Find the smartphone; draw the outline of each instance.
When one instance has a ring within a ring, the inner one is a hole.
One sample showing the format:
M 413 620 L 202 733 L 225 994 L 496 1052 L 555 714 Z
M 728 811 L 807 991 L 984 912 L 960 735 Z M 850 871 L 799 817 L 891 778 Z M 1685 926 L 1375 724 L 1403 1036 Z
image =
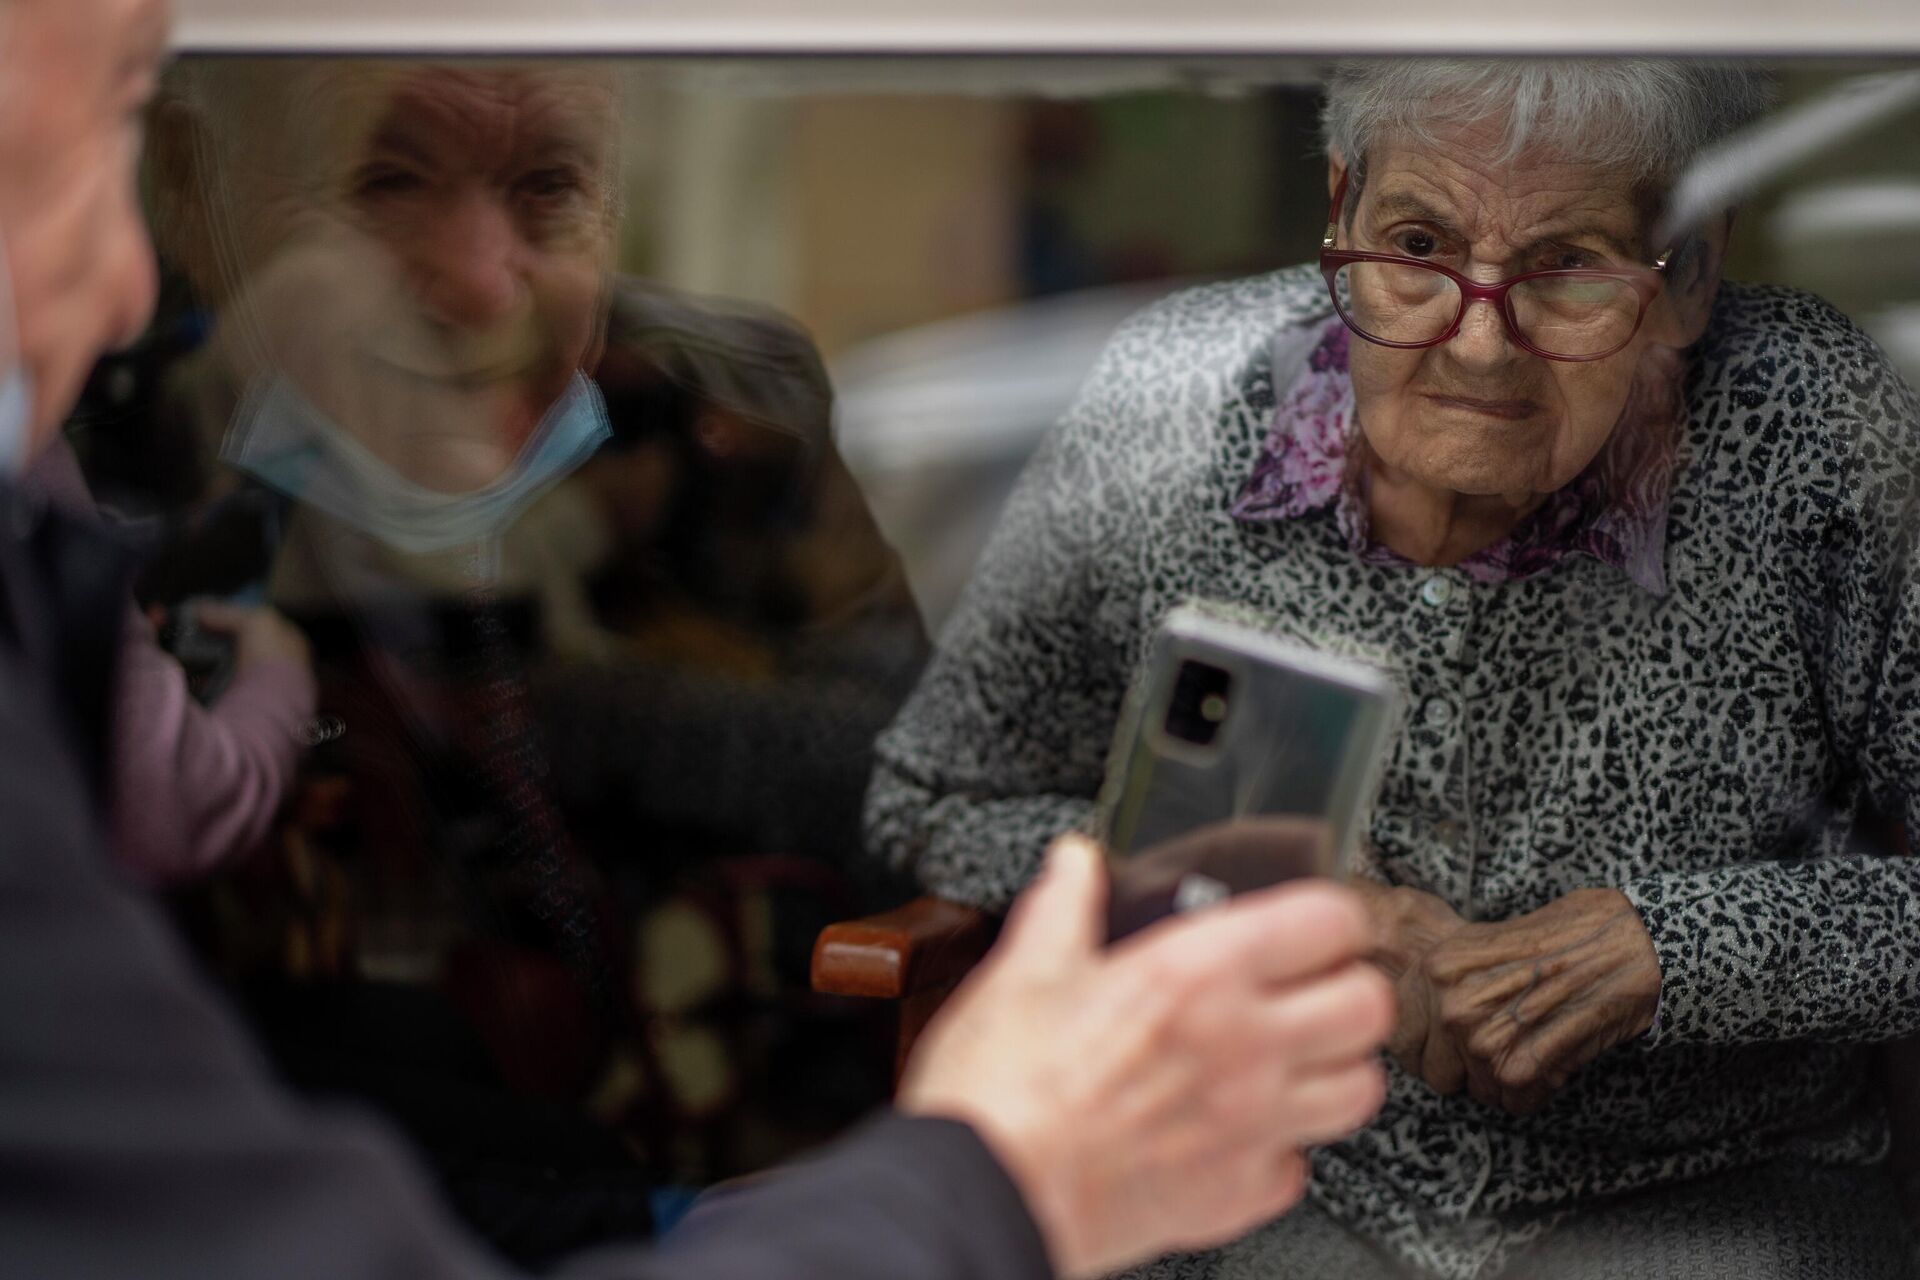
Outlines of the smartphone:
M 1146 667 L 1126 703 L 1113 745 L 1099 808 L 1099 832 L 1112 858 L 1109 934 L 1117 938 L 1158 918 L 1292 878 L 1342 873 L 1356 845 L 1399 722 L 1399 694 L 1386 672 L 1359 661 L 1316 651 L 1190 604 L 1173 611 L 1155 633 Z

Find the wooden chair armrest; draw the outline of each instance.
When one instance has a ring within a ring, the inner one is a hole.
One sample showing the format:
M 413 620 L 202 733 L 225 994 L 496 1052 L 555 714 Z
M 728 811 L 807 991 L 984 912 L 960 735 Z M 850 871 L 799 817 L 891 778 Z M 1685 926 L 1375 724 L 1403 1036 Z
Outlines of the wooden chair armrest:
M 933 897 L 923 897 L 886 913 L 827 926 L 816 941 L 811 968 L 813 988 L 820 993 L 900 1000 L 953 987 L 988 950 L 998 929 L 998 920 L 984 911 Z

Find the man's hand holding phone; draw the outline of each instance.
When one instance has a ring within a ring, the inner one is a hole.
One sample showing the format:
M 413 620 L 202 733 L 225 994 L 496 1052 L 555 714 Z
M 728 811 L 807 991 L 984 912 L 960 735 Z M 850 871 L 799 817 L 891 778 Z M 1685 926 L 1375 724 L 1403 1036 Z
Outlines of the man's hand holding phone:
M 1165 1251 L 1216 1244 L 1279 1214 L 1297 1201 L 1307 1180 L 1302 1148 L 1339 1138 L 1370 1119 L 1384 1098 L 1384 1075 L 1375 1056 L 1393 1021 L 1390 986 L 1364 958 L 1375 942 L 1367 913 L 1353 892 L 1319 879 L 1255 890 L 1212 907 L 1158 922 L 1110 946 L 1106 944 L 1106 884 L 1100 851 L 1082 838 L 1058 841 L 1042 878 L 1016 906 L 999 945 L 930 1026 L 902 1084 L 898 1102 L 905 1111 L 954 1117 L 972 1124 L 1013 1176 L 1032 1208 L 1061 1275 L 1089 1277 Z M 1301 822 L 1283 839 L 1325 841 L 1325 830 Z

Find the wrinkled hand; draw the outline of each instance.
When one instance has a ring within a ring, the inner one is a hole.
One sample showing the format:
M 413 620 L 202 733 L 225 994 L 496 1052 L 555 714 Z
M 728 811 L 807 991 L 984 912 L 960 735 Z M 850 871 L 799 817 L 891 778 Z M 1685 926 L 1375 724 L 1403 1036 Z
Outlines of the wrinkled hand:
M 1435 895 L 1406 887 L 1390 886 L 1356 875 L 1350 883 L 1368 910 L 1376 932 L 1376 947 L 1372 959 L 1382 970 L 1397 981 L 1403 973 L 1416 968 L 1427 953 L 1467 924 L 1446 902 Z
M 267 661 L 281 660 L 303 667 L 311 666 L 311 648 L 303 632 L 276 610 L 269 607 L 248 607 L 201 600 L 193 605 L 195 622 L 205 631 L 233 636 L 235 646 L 235 668 L 240 671 Z
M 1396 1022 L 1388 1043 L 1388 1051 L 1405 1071 L 1431 1083 L 1458 1071 L 1459 1049 L 1441 1025 L 1436 991 L 1424 967 L 1428 954 L 1468 923 L 1438 896 L 1405 887 L 1388 887 L 1357 875 L 1351 882 L 1367 906 L 1376 931 L 1376 947 L 1371 960 L 1395 984 Z
M 1348 891 L 1320 881 L 1260 891 L 1153 926 L 1104 948 L 1104 876 L 1098 851 L 1082 839 L 1057 842 L 1043 878 L 1014 909 L 1000 944 L 927 1029 L 900 1090 L 902 1110 L 961 1119 L 974 1126 L 1023 1192 L 1062 1276 L 1092 1276 L 1166 1251 L 1217 1244 L 1287 1210 L 1305 1190 L 1303 1147 L 1341 1137 L 1369 1119 L 1384 1097 L 1384 1077 L 1373 1055 L 1392 1024 L 1388 984 L 1360 958 L 1372 940 L 1364 910 Z
M 1522 1115 L 1538 1110 L 1582 1068 L 1607 1050 L 1642 1034 L 1650 1027 L 1659 997 L 1661 976 L 1657 956 L 1635 907 L 1616 889 L 1580 889 L 1528 915 L 1497 924 L 1465 924 L 1439 899 L 1413 890 L 1374 888 L 1365 894 L 1389 941 L 1376 960 L 1395 980 L 1401 1008 L 1389 1049 L 1401 1066 L 1444 1095 L 1466 1089 L 1476 1100 Z

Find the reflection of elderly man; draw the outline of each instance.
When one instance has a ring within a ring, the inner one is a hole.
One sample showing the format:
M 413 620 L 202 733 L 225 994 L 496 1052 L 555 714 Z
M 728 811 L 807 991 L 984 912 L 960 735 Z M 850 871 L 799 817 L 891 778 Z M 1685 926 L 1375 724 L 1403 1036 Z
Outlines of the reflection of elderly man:
M 1388 654 L 1416 710 L 1388 770 L 1370 830 L 1386 887 L 1375 893 L 1402 999 L 1391 1099 L 1375 1125 L 1319 1155 L 1311 1207 L 1212 1257 L 1169 1262 L 1166 1275 L 1494 1275 L 1835 1275 L 1904 1275 L 1902 1227 L 1882 1164 L 1887 1128 L 1862 1046 L 1920 1027 L 1920 873 L 1913 862 L 1850 850 L 1853 819 L 1873 808 L 1912 822 L 1920 767 L 1913 548 L 1914 400 L 1869 342 L 1821 302 L 1786 290 L 1719 285 L 1726 218 L 1679 246 L 1647 242 L 1663 179 L 1765 102 L 1750 74 L 1672 64 L 1411 63 L 1352 68 L 1334 78 L 1327 107 L 1333 216 L 1320 272 L 1300 270 L 1177 296 L 1124 328 L 1026 478 L 927 679 L 887 738 L 868 816 L 878 842 L 943 894 L 997 902 L 1026 876 L 1042 834 L 1085 819 L 1120 696 L 1155 620 L 1187 594 L 1241 600 L 1299 638 Z
M 620 94 L 607 64 L 390 62 L 200 64 L 181 75 L 154 171 L 167 199 L 164 243 L 220 314 L 212 383 L 247 387 L 237 405 L 209 413 L 235 466 L 301 503 L 274 571 L 273 599 L 324 633 L 345 607 L 401 651 L 419 650 L 420 614 L 454 610 L 476 586 L 535 619 L 542 656 L 597 661 L 558 676 L 562 767 L 554 778 L 569 798 L 708 831 L 719 821 L 734 840 L 744 815 L 777 834 L 763 847 L 841 852 L 856 845 L 862 754 L 917 672 L 925 644 L 896 566 L 831 449 L 826 378 L 809 340 L 789 322 L 741 308 L 697 305 L 641 280 L 608 276 L 616 232 Z M 803 782 L 785 738 L 805 736 L 835 785 Z M 801 677 L 852 658 L 859 687 L 816 680 L 809 706 Z M 792 805 L 801 791 L 832 805 Z
M 604 330 L 606 282 L 615 229 L 616 96 L 604 67 L 467 68 L 426 64 L 317 63 L 291 70 L 244 62 L 196 69 L 167 119 L 183 124 L 154 167 L 167 195 L 165 247 L 222 313 L 221 347 L 249 392 L 232 427 L 226 452 L 239 466 L 404 555 L 462 552 L 501 533 L 528 502 L 590 454 L 606 432 L 598 398 L 581 374 L 596 359 Z
M 545 545 L 515 531 L 609 436 L 602 395 L 588 378 L 603 346 L 616 219 L 617 97 L 605 66 L 359 62 L 286 64 L 238 61 L 188 68 L 159 116 L 154 164 L 165 247 L 217 315 L 207 384 L 241 388 L 222 451 L 236 468 L 294 501 L 268 590 L 313 635 L 323 711 L 345 728 L 315 762 L 351 782 L 342 846 L 351 857 L 356 958 L 369 984 L 286 995 L 263 1010 L 268 1032 L 299 1076 L 375 1098 L 430 1144 L 460 1203 L 477 1208 L 503 1251 L 539 1259 L 641 1216 L 651 1182 L 615 1135 L 587 1117 L 585 1100 L 632 1021 L 613 906 L 555 798 L 524 675 L 529 603 L 515 593 L 542 576 L 525 561 Z M 574 1188 L 569 1198 L 528 1193 L 545 1171 Z
M 813 347 L 788 324 L 701 308 L 609 272 L 617 230 L 619 96 L 604 64 L 350 61 L 212 63 L 183 68 L 155 132 L 164 246 L 218 317 L 199 387 L 241 389 L 211 410 L 229 463 L 293 502 L 269 590 L 314 638 L 323 711 L 345 730 L 315 753 L 314 771 L 345 778 L 350 800 L 318 846 L 340 852 L 351 883 L 355 957 L 370 976 L 406 975 L 406 988 L 354 985 L 307 1016 L 263 1015 L 294 1067 L 378 1099 L 428 1139 L 464 1205 L 514 1207 L 477 1215 L 502 1248 L 531 1261 L 626 1221 L 675 1146 L 673 1103 L 692 1096 L 693 1130 L 734 1072 L 720 1045 L 680 1081 L 632 1008 L 656 989 L 646 934 L 629 950 L 624 919 L 646 905 L 606 891 L 609 864 L 645 861 L 644 893 L 660 893 L 678 850 L 812 852 L 837 837 L 836 855 L 856 845 L 865 748 L 905 693 L 924 648 L 919 630 L 875 649 L 894 666 L 849 696 L 837 670 L 812 702 L 786 665 L 749 692 L 711 673 L 716 649 L 741 632 L 773 652 L 793 633 L 835 654 L 857 621 L 913 617 L 905 591 L 867 593 L 893 564 L 857 501 L 825 573 L 806 574 L 796 550 L 826 505 L 791 500 L 725 504 L 756 455 L 803 459 L 774 477 L 819 497 L 828 397 Z M 683 622 L 716 596 L 748 617 L 684 626 L 706 669 L 629 662 L 647 649 L 604 610 L 608 580 L 666 566 L 706 592 L 669 621 Z M 657 1167 L 644 1174 L 608 1124 L 632 1108 Z M 475 1031 L 484 1042 L 485 1093 L 454 1084 Z M 571 1209 L 527 1189 L 553 1172 L 582 1181 Z M 773 626 L 752 611 L 792 581 L 801 599 Z M 688 562 L 730 505 L 750 508 Z M 415 1088 L 416 1063 L 431 1059 L 430 1087 Z

